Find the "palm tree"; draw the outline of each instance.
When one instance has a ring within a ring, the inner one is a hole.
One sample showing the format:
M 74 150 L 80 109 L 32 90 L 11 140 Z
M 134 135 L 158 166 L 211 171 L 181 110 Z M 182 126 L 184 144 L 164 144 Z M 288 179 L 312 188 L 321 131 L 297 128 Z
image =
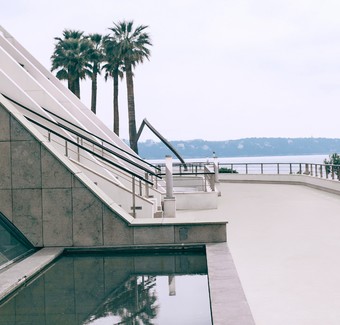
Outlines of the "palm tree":
M 102 41 L 103 37 L 99 34 L 91 34 L 87 37 L 90 41 L 90 48 L 88 54 L 88 59 L 91 65 L 91 71 L 90 76 L 92 81 L 91 104 L 91 109 L 94 114 L 96 114 L 97 94 L 97 77 L 101 70 L 101 64 L 103 60 L 103 56 Z
M 68 80 L 68 88 L 80 99 L 80 79 L 84 79 L 87 74 L 90 74 L 88 59 L 88 54 L 90 46 L 90 41 L 82 36 L 84 32 L 72 30 L 64 30 L 63 33 L 64 38 L 56 37 L 57 42 L 55 45 L 55 49 L 53 55 L 51 56 L 52 64 L 51 72 L 52 71 L 59 69 L 56 74 L 56 77 L 61 80 Z
M 138 63 L 142 63 L 145 58 L 149 60 L 150 52 L 147 46 L 152 46 L 152 44 L 149 35 L 144 30 L 149 26 L 141 25 L 133 29 L 133 21 L 121 21 L 123 22 L 114 23 L 114 27 L 109 29 L 113 32 L 113 36 L 116 40 L 118 44 L 118 52 L 124 63 L 124 67 L 126 76 L 127 91 L 128 109 L 130 146 L 137 154 L 138 152 L 137 139 L 134 96 L 133 77 L 133 69 Z
M 118 97 L 118 88 L 119 78 L 123 79 L 123 73 L 122 68 L 123 62 L 119 55 L 119 51 L 118 44 L 115 39 L 109 36 L 105 36 L 103 40 L 104 61 L 106 62 L 102 67 L 105 71 L 105 81 L 107 81 L 108 77 L 113 77 L 113 130 L 119 137 L 119 118 Z

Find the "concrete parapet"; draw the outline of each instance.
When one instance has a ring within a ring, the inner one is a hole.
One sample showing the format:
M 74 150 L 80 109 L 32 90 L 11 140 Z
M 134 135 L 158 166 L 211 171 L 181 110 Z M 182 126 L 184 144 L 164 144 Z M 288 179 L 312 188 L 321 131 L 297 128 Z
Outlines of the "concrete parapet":
M 291 175 L 277 174 L 261 174 L 257 175 L 253 174 L 220 174 L 220 182 L 242 182 L 246 183 L 250 182 L 259 183 L 277 183 L 284 184 L 282 183 L 292 184 L 303 185 L 333 193 L 340 194 L 340 181 L 336 180 L 324 179 L 308 175 L 298 174 Z

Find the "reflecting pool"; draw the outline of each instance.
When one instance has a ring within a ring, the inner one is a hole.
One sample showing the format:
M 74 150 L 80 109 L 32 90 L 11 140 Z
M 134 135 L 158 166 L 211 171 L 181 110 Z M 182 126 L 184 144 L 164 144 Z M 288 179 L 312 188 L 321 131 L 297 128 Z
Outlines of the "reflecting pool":
M 9 324 L 17 325 L 22 324 L 60 324 L 64 325 L 73 324 L 93 324 L 97 325 L 116 324 L 138 325 L 147 324 L 163 325 L 172 324 L 196 324 L 201 325 L 212 324 L 211 319 L 206 260 L 205 254 L 201 252 L 190 253 L 121 255 L 105 254 L 87 255 L 65 255 L 52 265 L 48 269 L 19 290 L 11 297 L 0 305 L 0 325 Z

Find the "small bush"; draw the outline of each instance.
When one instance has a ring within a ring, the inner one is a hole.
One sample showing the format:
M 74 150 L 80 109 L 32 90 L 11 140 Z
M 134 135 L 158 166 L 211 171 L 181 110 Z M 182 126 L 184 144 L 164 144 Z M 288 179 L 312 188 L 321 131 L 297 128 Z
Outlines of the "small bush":
M 340 163 L 340 158 L 339 154 L 335 153 L 329 155 L 329 160 L 325 159 L 324 160 L 324 164 L 329 165 L 336 165 L 334 166 L 326 166 L 326 173 L 328 174 L 332 172 L 336 174 L 339 180 L 340 180 L 340 171 L 339 167 Z
M 219 169 L 219 173 L 238 173 L 237 170 L 231 168 L 227 168 L 223 167 Z

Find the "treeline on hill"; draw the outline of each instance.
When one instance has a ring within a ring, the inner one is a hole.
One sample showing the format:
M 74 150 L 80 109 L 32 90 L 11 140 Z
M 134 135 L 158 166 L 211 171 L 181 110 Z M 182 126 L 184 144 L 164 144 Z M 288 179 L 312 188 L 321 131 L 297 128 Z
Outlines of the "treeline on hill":
M 213 152 L 218 157 L 235 157 L 258 156 L 302 155 L 325 154 L 330 154 L 336 152 L 340 152 L 340 139 L 320 138 L 244 138 L 244 139 L 221 141 L 189 140 L 185 141 L 170 141 L 172 145 L 183 158 L 200 158 L 213 157 Z M 148 139 L 147 141 L 138 143 L 139 151 L 140 156 L 146 159 L 161 159 L 170 154 L 174 156 L 168 148 L 161 142 L 156 142 Z

